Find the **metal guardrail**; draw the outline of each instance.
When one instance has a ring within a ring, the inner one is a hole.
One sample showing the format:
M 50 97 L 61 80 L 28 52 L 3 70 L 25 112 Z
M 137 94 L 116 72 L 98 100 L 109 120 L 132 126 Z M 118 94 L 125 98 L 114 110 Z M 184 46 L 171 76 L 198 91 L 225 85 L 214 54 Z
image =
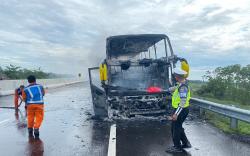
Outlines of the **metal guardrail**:
M 212 102 L 196 98 L 191 98 L 191 104 L 195 105 L 199 107 L 200 107 L 200 113 L 202 114 L 204 113 L 204 109 L 209 110 L 215 112 L 219 114 L 221 114 L 230 118 L 230 127 L 233 129 L 237 129 L 238 125 L 238 120 L 239 120 L 250 123 L 250 111 L 238 108 L 231 106 L 229 106 Z

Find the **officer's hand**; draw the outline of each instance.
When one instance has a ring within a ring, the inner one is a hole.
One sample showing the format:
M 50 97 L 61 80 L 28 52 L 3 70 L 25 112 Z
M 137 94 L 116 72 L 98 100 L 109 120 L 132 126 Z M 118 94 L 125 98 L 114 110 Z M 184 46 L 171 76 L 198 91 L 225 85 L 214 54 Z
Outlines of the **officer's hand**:
M 167 120 L 173 120 L 172 116 L 167 116 Z
M 173 114 L 172 119 L 174 121 L 178 120 L 177 119 L 177 115 L 175 114 Z

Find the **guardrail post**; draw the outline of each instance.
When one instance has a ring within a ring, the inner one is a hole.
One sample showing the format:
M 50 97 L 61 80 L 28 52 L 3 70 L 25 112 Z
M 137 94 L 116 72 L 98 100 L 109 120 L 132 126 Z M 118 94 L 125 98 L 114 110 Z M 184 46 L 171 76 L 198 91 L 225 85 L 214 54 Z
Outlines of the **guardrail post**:
M 238 127 L 238 120 L 234 118 L 230 118 L 230 128 L 233 129 L 237 129 Z
M 236 106 L 231 106 L 220 104 L 213 102 L 208 101 L 196 98 L 191 98 L 191 101 L 194 105 L 199 107 L 200 111 L 200 115 L 204 114 L 202 109 L 203 109 L 217 113 L 225 116 L 230 118 L 230 128 L 237 130 L 235 129 L 237 129 L 239 125 L 238 124 L 238 120 L 245 122 L 250 123 L 250 111 L 248 110 L 243 109 L 235 107 Z
M 205 111 L 206 110 L 200 107 L 199 109 L 200 111 L 200 118 L 201 116 L 204 120 L 205 118 L 205 113 L 206 115 Z

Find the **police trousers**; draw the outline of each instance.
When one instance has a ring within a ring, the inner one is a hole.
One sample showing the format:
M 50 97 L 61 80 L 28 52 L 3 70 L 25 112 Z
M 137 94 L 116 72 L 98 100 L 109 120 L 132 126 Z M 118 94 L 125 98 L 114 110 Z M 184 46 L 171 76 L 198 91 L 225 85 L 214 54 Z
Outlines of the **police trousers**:
M 186 118 L 189 112 L 189 108 L 187 107 L 188 108 L 183 108 L 181 112 L 178 116 L 176 121 L 172 121 L 171 128 L 173 142 L 175 147 L 181 148 L 181 142 L 183 146 L 184 145 L 188 143 L 189 142 L 187 138 L 183 127 L 182 126 L 182 125 Z M 176 110 L 175 108 L 174 113 Z

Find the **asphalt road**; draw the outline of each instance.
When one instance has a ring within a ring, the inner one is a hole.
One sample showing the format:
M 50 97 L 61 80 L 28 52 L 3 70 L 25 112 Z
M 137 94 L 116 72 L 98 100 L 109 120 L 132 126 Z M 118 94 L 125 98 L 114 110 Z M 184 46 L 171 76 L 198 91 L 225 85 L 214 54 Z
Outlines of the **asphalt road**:
M 84 156 L 106 156 L 109 150 L 110 126 L 116 123 L 116 156 L 162 156 L 173 155 L 165 153 L 165 149 L 172 144 L 169 122 L 161 122 L 156 120 L 140 119 L 134 119 L 130 121 L 121 121 L 113 122 L 93 120 L 91 117 L 93 113 L 91 101 L 91 97 L 88 83 L 81 83 L 74 85 L 56 89 L 49 90 L 45 98 L 45 116 L 43 124 L 40 130 L 40 139 L 28 139 L 25 111 L 22 104 L 20 111 L 16 112 L 11 109 L 4 109 L 0 108 L 0 156 L 27 156 L 31 155 L 38 156 L 73 156 L 77 155 Z M 195 121 L 187 121 L 184 126 L 188 137 L 194 147 L 179 154 L 174 154 L 180 156 L 190 155 L 199 156 L 250 156 L 250 145 L 239 142 L 224 134 L 218 130 L 204 123 L 201 122 Z M 0 106 L 13 106 L 13 96 L 0 97 Z

